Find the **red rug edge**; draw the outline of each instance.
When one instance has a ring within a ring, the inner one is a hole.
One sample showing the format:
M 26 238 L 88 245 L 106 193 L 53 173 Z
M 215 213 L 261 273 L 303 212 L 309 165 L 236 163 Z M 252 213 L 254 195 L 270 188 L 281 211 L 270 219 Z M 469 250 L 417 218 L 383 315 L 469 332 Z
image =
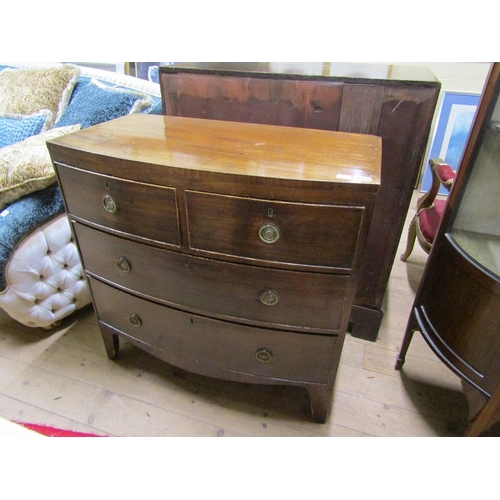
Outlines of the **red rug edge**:
M 40 434 L 50 437 L 104 437 L 96 434 L 79 432 L 60 429 L 49 426 L 39 424 L 35 424 L 22 422 L 15 422 L 15 423 Z

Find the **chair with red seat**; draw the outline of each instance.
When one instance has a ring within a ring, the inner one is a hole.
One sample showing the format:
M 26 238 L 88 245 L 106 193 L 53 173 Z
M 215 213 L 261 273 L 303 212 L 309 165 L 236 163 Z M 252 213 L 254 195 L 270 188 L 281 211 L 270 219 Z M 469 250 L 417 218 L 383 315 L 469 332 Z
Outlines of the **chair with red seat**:
M 406 250 L 401 256 L 401 261 L 406 262 L 413 249 L 416 238 L 421 246 L 426 253 L 430 252 L 437 231 L 442 218 L 447 201 L 446 199 L 436 199 L 439 189 L 442 184 L 449 192 L 456 175 L 455 171 L 446 163 L 440 159 L 430 159 L 429 163 L 432 174 L 432 184 L 429 190 L 417 201 L 416 214 L 410 223 Z

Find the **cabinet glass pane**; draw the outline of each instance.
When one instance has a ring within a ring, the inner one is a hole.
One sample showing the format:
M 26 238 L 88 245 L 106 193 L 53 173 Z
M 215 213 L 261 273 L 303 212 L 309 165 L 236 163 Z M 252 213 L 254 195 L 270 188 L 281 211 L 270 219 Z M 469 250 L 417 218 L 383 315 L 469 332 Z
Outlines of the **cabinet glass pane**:
M 461 200 L 456 210 L 455 217 L 450 233 L 456 243 L 468 255 L 491 272 L 500 277 L 500 115 L 500 102 L 496 95 L 496 103 L 490 120 L 487 125 L 480 145 L 479 150 Z

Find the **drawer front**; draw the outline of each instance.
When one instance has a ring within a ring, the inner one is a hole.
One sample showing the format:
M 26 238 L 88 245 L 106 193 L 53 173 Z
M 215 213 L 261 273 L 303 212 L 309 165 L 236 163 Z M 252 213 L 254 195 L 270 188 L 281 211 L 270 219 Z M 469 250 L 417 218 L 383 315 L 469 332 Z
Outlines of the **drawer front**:
M 57 170 L 69 213 L 75 216 L 96 224 L 118 231 L 168 244 L 179 246 L 180 242 L 178 214 L 175 189 L 171 188 L 122 180 L 114 177 L 91 173 L 78 169 L 56 164 Z
M 119 238 L 76 223 L 74 227 L 86 271 L 126 288 L 151 297 L 203 313 L 263 323 L 267 326 L 308 328 L 334 332 L 340 328 L 350 277 L 327 274 L 287 271 L 230 263 L 209 259 L 193 257 Z
M 262 200 L 210 194 L 191 191 L 186 191 L 190 248 L 198 250 L 278 263 L 297 264 L 351 270 L 364 212 L 362 207 L 305 204 Z
M 140 299 L 90 278 L 91 287 L 97 306 L 97 313 L 100 321 L 138 340 L 162 350 L 164 360 L 182 368 L 198 366 L 198 373 L 207 373 L 217 371 L 248 374 L 261 377 L 299 382 L 328 383 L 337 337 L 311 335 L 261 329 L 206 318 L 181 312 L 149 301 Z

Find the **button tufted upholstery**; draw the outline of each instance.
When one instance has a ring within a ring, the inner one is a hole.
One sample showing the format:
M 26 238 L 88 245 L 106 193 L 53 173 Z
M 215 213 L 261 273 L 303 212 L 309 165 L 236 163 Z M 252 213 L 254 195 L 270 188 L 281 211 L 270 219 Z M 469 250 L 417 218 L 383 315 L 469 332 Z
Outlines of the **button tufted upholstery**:
M 61 214 L 29 234 L 19 245 L 6 267 L 7 288 L 0 295 L 0 306 L 14 319 L 30 327 L 49 327 L 71 313 L 91 303 L 91 295 L 82 268 L 75 244 L 72 239 L 69 222 L 65 214 Z

